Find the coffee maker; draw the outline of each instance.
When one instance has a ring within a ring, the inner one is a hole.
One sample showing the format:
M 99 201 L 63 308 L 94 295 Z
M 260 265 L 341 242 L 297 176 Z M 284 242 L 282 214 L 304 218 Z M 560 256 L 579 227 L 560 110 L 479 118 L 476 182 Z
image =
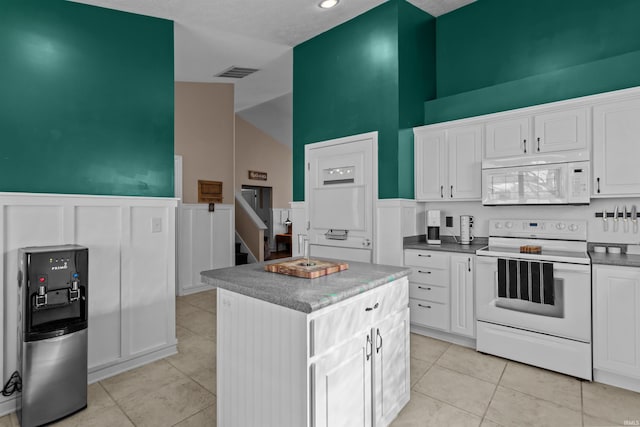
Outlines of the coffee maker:
M 427 244 L 441 244 L 440 236 L 441 216 L 441 210 L 428 210 L 427 213 L 426 223 L 427 233 Z

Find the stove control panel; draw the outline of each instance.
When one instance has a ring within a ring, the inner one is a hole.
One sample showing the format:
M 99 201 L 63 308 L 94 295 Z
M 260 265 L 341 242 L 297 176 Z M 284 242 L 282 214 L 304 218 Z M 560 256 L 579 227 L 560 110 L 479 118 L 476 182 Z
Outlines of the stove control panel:
M 587 224 L 585 220 L 553 220 L 506 219 L 502 220 L 489 220 L 489 236 L 498 237 L 542 238 L 551 239 L 578 240 L 586 240 Z

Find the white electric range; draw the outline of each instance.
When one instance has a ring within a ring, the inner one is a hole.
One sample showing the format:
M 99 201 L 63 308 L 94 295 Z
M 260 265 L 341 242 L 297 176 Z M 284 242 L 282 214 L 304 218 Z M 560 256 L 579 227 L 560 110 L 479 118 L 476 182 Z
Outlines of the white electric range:
M 592 380 L 591 321 L 591 263 L 587 251 L 587 221 L 513 219 L 515 220 L 489 220 L 489 246 L 477 251 L 476 288 L 477 350 L 581 378 Z M 541 247 L 540 253 L 521 253 L 522 246 Z

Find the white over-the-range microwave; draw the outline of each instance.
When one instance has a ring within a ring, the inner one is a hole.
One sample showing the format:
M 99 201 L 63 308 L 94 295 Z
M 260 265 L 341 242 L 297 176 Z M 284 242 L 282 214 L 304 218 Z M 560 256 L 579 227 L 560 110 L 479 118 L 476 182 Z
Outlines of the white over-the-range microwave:
M 578 161 L 557 163 L 510 167 L 504 167 L 482 170 L 482 201 L 483 205 L 575 204 L 590 204 L 590 161 Z

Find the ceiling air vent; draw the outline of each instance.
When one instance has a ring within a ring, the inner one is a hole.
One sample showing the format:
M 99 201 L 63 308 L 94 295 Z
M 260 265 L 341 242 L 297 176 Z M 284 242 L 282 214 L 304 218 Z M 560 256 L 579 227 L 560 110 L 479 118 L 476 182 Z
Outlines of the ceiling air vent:
M 243 78 L 259 70 L 258 69 L 234 66 L 216 75 L 215 77 L 238 78 Z

